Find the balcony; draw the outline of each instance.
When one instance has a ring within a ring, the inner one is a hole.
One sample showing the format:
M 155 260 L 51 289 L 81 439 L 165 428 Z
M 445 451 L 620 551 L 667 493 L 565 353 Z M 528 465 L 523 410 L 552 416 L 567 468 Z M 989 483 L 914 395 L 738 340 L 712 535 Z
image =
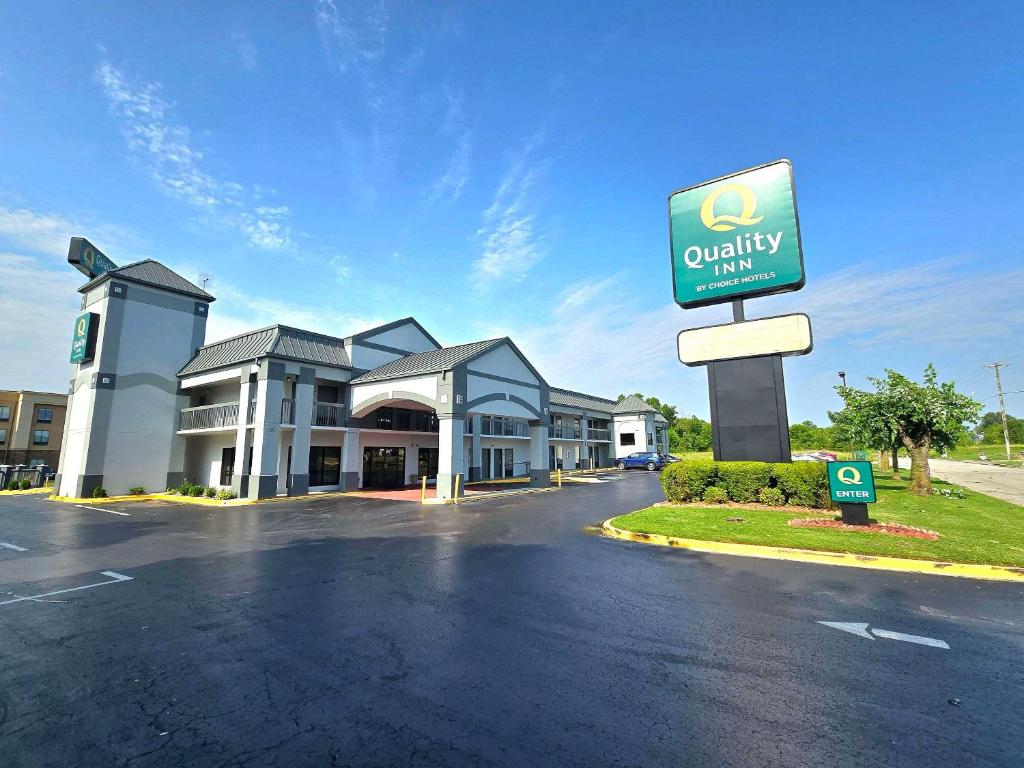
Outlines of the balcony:
M 588 440 L 595 441 L 604 441 L 609 442 L 611 439 L 610 429 L 588 428 Z
M 181 409 L 179 431 L 204 430 L 223 429 L 236 427 L 238 422 L 239 403 L 231 403 L 201 406 Z
M 311 423 L 313 427 L 345 427 L 345 409 L 344 404 L 315 402 L 312 408 L 312 414 Z
M 497 419 L 485 417 L 481 421 L 481 435 L 485 436 L 506 437 L 512 437 L 529 438 L 529 426 L 526 422 L 518 421 Z
M 582 431 L 580 427 L 556 424 L 549 426 L 549 438 L 555 439 L 578 440 L 582 438 Z

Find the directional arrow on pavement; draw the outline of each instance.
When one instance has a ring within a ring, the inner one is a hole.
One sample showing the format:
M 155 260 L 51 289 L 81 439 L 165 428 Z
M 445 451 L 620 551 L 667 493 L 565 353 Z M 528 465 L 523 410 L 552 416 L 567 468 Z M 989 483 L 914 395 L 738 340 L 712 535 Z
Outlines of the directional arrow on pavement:
M 820 624 L 872 640 L 876 637 L 906 642 L 944 649 L 951 649 L 947 643 L 938 639 L 908 634 L 882 629 L 872 629 L 868 631 L 869 623 L 817 621 Z

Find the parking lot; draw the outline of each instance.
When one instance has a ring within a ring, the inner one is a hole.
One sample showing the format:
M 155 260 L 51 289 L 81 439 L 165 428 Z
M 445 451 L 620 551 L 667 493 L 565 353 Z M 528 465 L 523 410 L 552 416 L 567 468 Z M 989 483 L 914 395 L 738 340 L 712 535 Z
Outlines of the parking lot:
M 1019 714 L 1023 706 L 1021 586 L 693 554 L 602 539 L 592 529 L 600 520 L 662 499 L 656 474 L 636 471 L 547 493 L 495 498 L 446 507 L 352 497 L 307 498 L 225 509 L 153 502 L 78 507 L 26 496 L 0 498 L 0 559 L 0 750 L 3 766 L 238 765 L 595 765 L 1014 764 L 1024 746 Z M 820 626 L 820 620 L 859 621 L 943 639 L 949 650 L 860 637 Z

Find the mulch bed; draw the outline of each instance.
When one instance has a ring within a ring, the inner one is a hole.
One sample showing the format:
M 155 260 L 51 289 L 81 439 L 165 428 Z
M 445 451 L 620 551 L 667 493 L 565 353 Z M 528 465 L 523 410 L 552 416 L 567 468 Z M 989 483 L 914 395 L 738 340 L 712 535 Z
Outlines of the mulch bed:
M 823 528 L 861 532 L 878 533 L 907 537 L 918 538 L 932 541 L 940 539 L 938 533 L 925 529 L 907 526 L 897 523 L 872 523 L 868 525 L 850 525 L 843 523 L 840 519 L 830 518 L 809 518 L 805 519 L 790 519 L 787 524 L 794 527 Z

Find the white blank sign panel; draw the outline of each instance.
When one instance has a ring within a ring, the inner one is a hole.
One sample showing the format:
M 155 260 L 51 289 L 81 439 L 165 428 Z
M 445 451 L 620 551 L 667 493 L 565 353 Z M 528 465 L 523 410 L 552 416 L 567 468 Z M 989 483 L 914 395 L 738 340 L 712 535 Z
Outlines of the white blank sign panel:
M 715 361 L 776 354 L 797 355 L 809 353 L 812 347 L 812 338 L 809 317 L 804 314 L 787 315 L 692 329 L 681 331 L 677 337 L 679 360 L 689 366 L 696 366 Z

